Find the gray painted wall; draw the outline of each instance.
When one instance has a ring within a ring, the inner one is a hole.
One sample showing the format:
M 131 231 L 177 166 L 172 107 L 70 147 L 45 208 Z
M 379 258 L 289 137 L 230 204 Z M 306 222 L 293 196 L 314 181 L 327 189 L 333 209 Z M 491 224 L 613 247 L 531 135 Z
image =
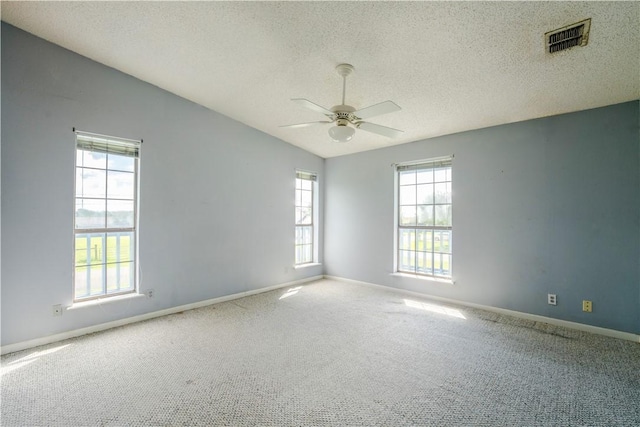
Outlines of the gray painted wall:
M 326 160 L 325 239 L 326 274 L 470 302 L 640 334 L 640 165 L 639 102 L 635 101 L 608 107 L 462 133 Z M 454 285 L 393 276 L 394 171 L 390 164 L 441 156 L 455 154 L 453 166 Z M 582 299 L 593 300 L 593 313 L 582 313 Z M 557 293 L 558 306 L 547 305 L 547 293 Z
M 633 102 L 588 111 L 474 131 L 327 160 L 322 159 L 209 110 L 2 23 L 2 37 L 1 278 L 2 345 L 9 344 L 190 303 L 325 273 L 414 291 L 636 333 L 640 333 L 640 155 L 639 102 Z M 122 301 L 65 312 L 62 317 L 52 317 L 53 304 L 71 305 L 74 128 L 117 136 L 144 139 L 141 163 L 140 241 L 141 289 L 154 288 L 156 297 Z M 454 286 L 392 275 L 393 239 L 393 163 L 440 156 L 454 153 Z M 324 221 L 324 267 L 293 270 L 293 175 L 295 167 L 319 172 Z M 581 299 L 594 300 L 594 313 L 581 313 Z M 546 305 L 546 293 L 558 294 L 557 307 Z
M 324 160 L 242 124 L 162 90 L 2 23 L 2 177 L 1 245 L 2 281 L 1 297 L 2 345 L 9 344 L 225 295 L 237 293 L 322 274 L 322 266 L 294 270 L 294 168 L 318 172 L 322 190 Z M 154 288 L 155 298 L 139 298 L 68 311 L 60 317 L 52 317 L 53 304 L 72 304 L 72 232 L 75 141 L 72 127 L 97 133 L 144 140 L 141 157 L 140 208 L 140 246 L 141 290 Z

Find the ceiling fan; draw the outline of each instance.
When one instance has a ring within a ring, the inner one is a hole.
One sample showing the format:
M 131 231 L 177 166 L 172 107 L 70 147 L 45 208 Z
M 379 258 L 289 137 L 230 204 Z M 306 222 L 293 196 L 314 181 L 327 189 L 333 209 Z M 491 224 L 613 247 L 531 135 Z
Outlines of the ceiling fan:
M 301 106 L 324 115 L 329 119 L 324 121 L 311 122 L 281 126 L 282 127 L 296 128 L 316 125 L 321 124 L 335 124 L 328 131 L 331 138 L 336 142 L 346 142 L 352 139 L 355 133 L 355 128 L 391 138 L 401 135 L 403 131 L 380 125 L 363 121 L 364 119 L 401 110 L 401 108 L 392 101 L 386 101 L 364 108 L 357 110 L 353 107 L 345 104 L 346 78 L 354 71 L 354 67 L 349 64 L 340 64 L 335 67 L 337 72 L 343 79 L 343 84 L 342 103 L 329 109 L 302 98 L 291 99 Z

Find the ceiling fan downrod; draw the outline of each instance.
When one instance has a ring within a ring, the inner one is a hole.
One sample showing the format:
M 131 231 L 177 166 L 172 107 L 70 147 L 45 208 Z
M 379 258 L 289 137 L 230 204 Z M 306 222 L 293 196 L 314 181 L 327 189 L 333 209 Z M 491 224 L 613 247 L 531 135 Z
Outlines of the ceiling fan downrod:
M 342 102 L 342 106 L 343 104 L 344 106 L 346 97 L 345 98 L 346 92 L 346 77 L 350 75 L 354 70 L 354 68 L 352 65 L 344 63 L 345 64 L 340 64 L 336 66 L 336 69 L 337 73 L 343 77 L 343 83 Z

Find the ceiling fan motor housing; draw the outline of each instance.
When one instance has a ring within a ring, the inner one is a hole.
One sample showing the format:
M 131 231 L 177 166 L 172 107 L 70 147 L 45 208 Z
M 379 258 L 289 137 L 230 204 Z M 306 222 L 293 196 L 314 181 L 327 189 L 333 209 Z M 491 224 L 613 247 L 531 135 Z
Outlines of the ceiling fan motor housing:
M 344 126 L 350 123 L 354 123 L 359 119 L 353 114 L 352 114 L 355 110 L 355 108 L 351 106 L 347 105 L 337 105 L 330 108 L 335 114 L 335 119 L 338 126 Z

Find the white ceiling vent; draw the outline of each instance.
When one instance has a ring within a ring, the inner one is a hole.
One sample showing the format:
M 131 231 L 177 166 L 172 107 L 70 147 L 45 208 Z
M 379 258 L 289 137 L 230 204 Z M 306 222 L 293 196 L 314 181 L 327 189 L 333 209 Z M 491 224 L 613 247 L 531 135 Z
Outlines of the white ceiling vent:
M 546 33 L 545 35 L 546 49 L 548 53 L 554 53 L 572 48 L 576 46 L 586 46 L 588 42 L 591 19 L 590 18 L 583 21 Z

